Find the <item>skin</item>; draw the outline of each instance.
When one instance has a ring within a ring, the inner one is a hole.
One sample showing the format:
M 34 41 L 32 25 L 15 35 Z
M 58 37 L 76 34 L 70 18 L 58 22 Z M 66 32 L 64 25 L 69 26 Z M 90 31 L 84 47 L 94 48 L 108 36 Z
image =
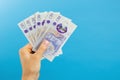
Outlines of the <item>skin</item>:
M 33 54 L 32 52 L 31 54 L 32 50 L 32 46 L 29 44 L 28 44 L 22 48 L 21 48 L 19 52 L 20 56 L 21 63 L 22 67 L 22 80 L 38 80 L 39 76 L 40 69 L 41 65 L 41 60 L 44 52 L 47 48 L 49 44 L 49 42 L 45 40 L 41 43 L 41 44 L 37 51 Z

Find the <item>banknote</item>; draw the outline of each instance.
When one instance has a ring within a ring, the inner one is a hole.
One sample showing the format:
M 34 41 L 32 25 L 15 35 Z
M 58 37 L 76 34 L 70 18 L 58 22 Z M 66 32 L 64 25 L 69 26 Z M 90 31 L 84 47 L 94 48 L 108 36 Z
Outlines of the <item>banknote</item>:
M 48 18 L 52 19 L 50 20 L 54 19 L 54 16 L 59 14 L 61 13 L 55 13 L 51 11 L 51 12 L 48 13 L 46 17 L 44 13 L 43 12 L 44 16 L 41 14 L 41 20 L 40 22 L 40 18 L 39 20 L 37 20 L 39 24 L 41 22 L 42 24 L 40 28 L 39 26 L 39 32 L 40 32 L 38 37 L 39 39 L 37 43 L 36 44 L 38 45 L 34 45 L 38 47 L 34 49 L 34 48 L 33 46 L 33 51 L 36 51 L 42 41 L 42 34 L 44 34 L 47 30 L 48 28 L 46 24 L 50 23 L 48 22 L 50 21 L 46 21 L 45 17 Z M 56 51 L 56 54 L 59 54 L 57 55 L 62 54 L 62 50 L 60 48 L 60 51 L 59 49 L 57 53 Z M 48 56 L 46 56 L 48 60 L 52 61 L 52 58 Z M 39 15 L 40 17 L 40 14 L 38 14 Z M 43 18 L 42 19 L 42 17 L 43 17 Z M 49 47 L 48 46 L 48 48 L 49 48 Z
M 41 22 L 42 20 L 41 24 L 41 28 L 39 30 L 39 34 L 37 42 L 33 47 L 33 51 L 36 51 L 41 43 L 43 39 L 44 35 L 47 31 L 49 28 L 50 19 L 52 22 L 52 18 L 53 19 L 57 16 L 55 15 L 59 15 L 59 13 L 49 12 L 48 13 L 45 19 L 43 18 L 44 19 L 40 18 L 42 19 Z M 45 20 L 48 19 L 49 18 L 49 20 Z
M 46 16 L 47 18 L 48 12 L 41 12 L 43 13 L 38 12 L 37 14 L 36 12 L 36 25 L 37 27 L 35 36 L 37 41 L 39 37 L 40 38 L 41 38 L 43 33 L 42 31 L 45 20 Z M 37 42 L 36 41 L 36 43 L 37 43 Z
M 32 49 L 33 51 L 37 51 L 37 50 L 43 41 L 48 41 L 50 43 L 46 51 L 44 52 L 42 60 L 45 59 L 47 59 L 52 62 L 56 57 L 62 55 L 63 53 L 62 48 L 71 35 L 74 31 L 76 29 L 77 25 L 74 24 L 71 19 L 68 18 L 60 14 L 60 12 L 55 12 L 51 11 L 47 12 L 39 12 L 39 11 L 35 13 L 27 18 L 23 20 L 19 23 L 18 24 L 19 27 L 24 34 L 27 39 L 32 46 L 33 47 Z
M 52 62 L 54 59 L 56 57 L 62 54 L 63 53 L 61 47 L 59 50 L 58 48 L 58 52 L 57 50 L 54 55 L 52 54 L 53 55 L 49 54 L 44 54 L 44 58 L 45 57 L 50 61 Z M 63 18 L 68 21 L 69 21 L 70 23 L 71 19 L 67 18 L 66 17 L 61 15 L 60 13 L 59 15 L 55 15 L 58 17 L 54 18 L 54 19 L 52 23 L 53 27 L 54 26 L 63 19 L 60 18 Z M 44 53 L 50 53 L 51 49 L 48 48 L 46 52 Z M 49 45 L 49 47 L 50 47 L 50 46 Z
M 31 32 L 31 35 L 33 39 L 34 43 L 36 43 L 36 37 L 34 36 L 36 33 L 36 15 L 35 14 L 37 13 L 34 14 L 27 19 L 29 19 L 31 24 L 31 29 L 33 29 L 29 32 Z
M 60 21 L 61 22 L 59 22 L 55 25 L 53 25 L 54 21 L 51 21 L 51 24 L 49 24 L 49 28 L 50 27 L 46 33 L 44 35 L 43 41 L 44 39 L 49 41 L 50 43 L 49 47 L 44 54 L 44 58 L 45 56 L 47 59 L 46 55 L 54 56 L 58 54 L 56 54 L 61 47 L 62 49 L 62 47 L 73 32 L 77 26 L 68 20 L 65 19 L 67 18 L 62 17 Z
M 25 36 L 32 46 L 34 45 L 34 43 L 29 30 L 28 27 L 27 28 L 24 21 L 20 21 L 22 22 L 18 23 L 18 25 L 21 30 Z

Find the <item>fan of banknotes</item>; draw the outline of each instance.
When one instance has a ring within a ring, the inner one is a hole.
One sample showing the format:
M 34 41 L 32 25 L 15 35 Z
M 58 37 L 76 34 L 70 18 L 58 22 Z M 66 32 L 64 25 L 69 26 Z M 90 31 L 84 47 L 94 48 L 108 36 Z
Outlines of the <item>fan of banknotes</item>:
M 40 44 L 44 41 L 49 42 L 48 48 L 46 50 L 43 55 L 43 58 L 50 60 L 48 61 L 53 61 L 55 57 L 56 57 L 62 54 L 63 52 L 62 53 L 62 48 L 65 43 L 76 28 L 77 26 L 71 21 L 72 20 L 64 16 L 62 16 L 59 12 L 55 12 L 51 11 L 49 12 L 37 12 L 32 15 L 29 17 L 25 19 L 19 23 L 18 24 L 19 27 L 24 34 L 27 39 L 32 46 L 34 48 L 31 50 L 35 51 L 39 48 Z

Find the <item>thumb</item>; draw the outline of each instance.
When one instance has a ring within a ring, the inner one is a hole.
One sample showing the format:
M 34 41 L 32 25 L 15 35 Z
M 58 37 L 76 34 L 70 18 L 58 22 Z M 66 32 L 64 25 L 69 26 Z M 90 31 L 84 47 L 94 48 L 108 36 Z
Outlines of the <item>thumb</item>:
M 36 52 L 36 56 L 40 58 L 41 59 L 43 55 L 43 54 L 49 45 L 49 41 L 45 40 L 43 40 L 43 41 Z

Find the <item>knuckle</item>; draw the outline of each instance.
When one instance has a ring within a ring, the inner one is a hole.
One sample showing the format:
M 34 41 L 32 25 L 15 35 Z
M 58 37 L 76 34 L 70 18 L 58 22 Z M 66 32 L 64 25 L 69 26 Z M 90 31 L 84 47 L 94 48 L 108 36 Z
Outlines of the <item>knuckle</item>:
M 19 51 L 20 56 L 23 52 L 23 48 L 20 48 Z

